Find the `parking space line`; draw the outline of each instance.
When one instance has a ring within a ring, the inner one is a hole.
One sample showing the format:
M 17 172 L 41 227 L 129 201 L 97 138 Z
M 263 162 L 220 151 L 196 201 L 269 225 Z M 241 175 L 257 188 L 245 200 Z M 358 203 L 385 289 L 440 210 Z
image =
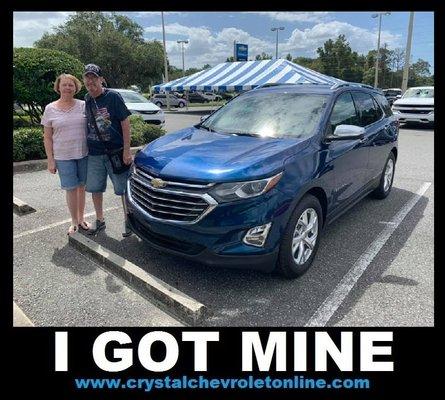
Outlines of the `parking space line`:
M 34 325 L 31 320 L 30 320 L 19 306 L 13 301 L 13 326 L 16 327 L 33 327 Z
M 416 193 L 394 217 L 391 221 L 387 223 L 385 228 L 369 246 L 365 252 L 360 257 L 342 279 L 330 295 L 324 301 L 304 326 L 308 327 L 316 327 L 325 326 L 334 314 L 370 264 L 381 249 L 410 211 L 416 204 L 428 189 L 431 185 L 431 182 L 425 182 Z
M 56 227 L 62 225 L 71 221 L 71 218 L 68 218 L 68 219 L 44 226 L 34 229 L 23 232 L 14 236 L 13 238 L 15 239 L 31 234 L 39 232 Z M 111 207 L 104 210 L 104 212 L 106 212 L 114 210 L 121 208 L 120 206 L 114 206 L 116 207 Z M 85 218 L 90 216 L 95 215 L 95 212 L 93 212 L 85 214 Z

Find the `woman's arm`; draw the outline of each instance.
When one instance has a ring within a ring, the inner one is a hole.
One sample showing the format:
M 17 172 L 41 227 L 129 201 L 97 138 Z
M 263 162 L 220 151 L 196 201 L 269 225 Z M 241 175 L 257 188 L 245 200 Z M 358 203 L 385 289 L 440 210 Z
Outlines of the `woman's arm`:
M 54 174 L 57 172 L 53 151 L 53 138 L 52 140 L 53 132 L 53 128 L 51 127 L 44 126 L 44 143 L 45 151 L 47 156 L 48 166 L 47 168 L 50 173 Z

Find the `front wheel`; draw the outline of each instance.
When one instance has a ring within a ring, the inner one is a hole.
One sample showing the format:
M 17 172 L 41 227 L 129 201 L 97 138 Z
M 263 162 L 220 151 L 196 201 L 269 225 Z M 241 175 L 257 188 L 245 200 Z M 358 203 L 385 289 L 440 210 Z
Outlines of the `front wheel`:
M 163 104 L 161 102 L 157 102 L 154 104 L 161 108 Z
M 178 106 L 179 108 L 183 108 L 185 105 L 185 103 L 181 102 L 179 102 Z
M 308 194 L 299 202 L 290 218 L 288 225 L 281 241 L 280 250 L 277 266 L 277 270 L 283 275 L 288 278 L 297 278 L 307 271 L 311 265 L 318 249 L 323 223 L 323 215 L 320 203 L 316 197 Z
M 388 158 L 384 168 L 379 182 L 379 186 L 372 192 L 372 196 L 378 199 L 382 199 L 386 198 L 389 194 L 391 190 L 393 182 L 395 169 L 395 157 L 393 152 L 391 152 Z

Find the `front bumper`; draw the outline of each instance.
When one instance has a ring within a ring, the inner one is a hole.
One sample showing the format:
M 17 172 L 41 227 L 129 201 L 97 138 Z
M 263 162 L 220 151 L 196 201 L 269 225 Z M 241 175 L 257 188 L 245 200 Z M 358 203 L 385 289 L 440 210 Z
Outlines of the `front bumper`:
M 237 268 L 246 268 L 269 272 L 274 270 L 278 255 L 281 236 L 288 218 L 288 214 L 282 205 L 277 207 L 277 193 L 273 194 L 273 190 L 263 196 L 230 204 L 220 204 L 201 220 L 196 223 L 188 225 L 181 225 L 152 218 L 133 201 L 128 182 L 126 198 L 129 226 L 142 239 L 156 249 L 199 262 L 207 265 Z M 243 239 L 248 230 L 253 227 L 269 222 L 273 222 L 264 247 L 256 247 L 243 243 Z M 273 210 L 279 209 L 279 215 L 274 215 Z
M 408 113 L 393 111 L 394 115 L 398 120 L 400 123 L 407 122 L 429 123 L 434 123 L 434 113 L 422 114 Z

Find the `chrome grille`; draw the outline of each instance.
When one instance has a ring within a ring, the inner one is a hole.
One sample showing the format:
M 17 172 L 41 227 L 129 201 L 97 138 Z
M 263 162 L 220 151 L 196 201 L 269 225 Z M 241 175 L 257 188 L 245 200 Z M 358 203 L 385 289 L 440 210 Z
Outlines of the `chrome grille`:
M 211 211 L 217 205 L 216 201 L 205 192 L 207 188 L 213 186 L 213 184 L 194 184 L 172 181 L 163 181 L 165 187 L 155 187 L 152 182 L 155 177 L 148 174 L 140 168 L 136 168 L 129 180 L 129 194 L 131 199 L 140 209 L 151 217 L 155 219 L 185 224 L 196 223 Z

